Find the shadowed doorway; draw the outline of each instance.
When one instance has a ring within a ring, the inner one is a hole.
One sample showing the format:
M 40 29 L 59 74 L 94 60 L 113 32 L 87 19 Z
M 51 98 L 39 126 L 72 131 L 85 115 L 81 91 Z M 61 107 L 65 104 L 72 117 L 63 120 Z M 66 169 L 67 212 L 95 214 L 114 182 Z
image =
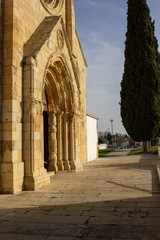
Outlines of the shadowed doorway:
M 49 153 L 48 148 L 49 150 L 48 146 L 49 148 L 48 139 L 48 102 L 46 93 L 45 92 L 44 98 L 45 102 L 44 103 L 43 120 L 43 124 L 44 136 L 44 167 L 48 170 L 49 157 Z

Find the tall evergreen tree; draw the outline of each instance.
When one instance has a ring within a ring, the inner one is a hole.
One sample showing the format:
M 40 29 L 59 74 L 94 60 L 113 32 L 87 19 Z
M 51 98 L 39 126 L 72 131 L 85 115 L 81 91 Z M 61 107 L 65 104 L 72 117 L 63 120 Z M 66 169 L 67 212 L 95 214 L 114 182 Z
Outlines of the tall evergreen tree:
M 158 49 L 158 45 L 157 40 L 154 34 L 154 23 L 150 16 L 150 11 L 148 6 L 145 0 L 128 0 L 128 8 L 127 29 L 125 47 L 125 56 L 124 71 L 123 78 L 121 84 L 121 115 L 123 124 L 126 129 L 128 133 L 134 140 L 139 141 L 143 141 L 145 146 L 144 151 L 146 151 L 146 144 L 148 140 L 155 136 L 159 135 L 160 121 L 160 59 Z

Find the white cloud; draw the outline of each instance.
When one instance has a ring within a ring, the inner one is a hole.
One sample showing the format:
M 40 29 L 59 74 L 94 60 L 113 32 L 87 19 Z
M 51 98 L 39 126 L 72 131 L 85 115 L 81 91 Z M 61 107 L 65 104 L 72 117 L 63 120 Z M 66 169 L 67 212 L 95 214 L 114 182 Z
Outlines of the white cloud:
M 98 6 L 99 2 L 98 4 L 98 1 L 90 0 L 86 0 L 85 3 L 86 4 L 90 5 L 91 6 Z
M 123 59 L 124 59 L 122 50 L 119 47 L 115 46 L 108 42 L 102 39 L 97 35 L 92 33 L 89 38 L 90 40 L 87 45 L 90 45 L 90 49 L 86 47 L 85 52 L 87 59 L 88 63 L 89 62 L 87 78 L 87 85 L 91 89 L 97 88 L 97 84 L 99 89 L 104 89 L 104 86 L 107 93 L 108 92 L 115 92 L 119 94 L 120 88 L 120 82 L 122 77 L 123 65 Z
M 83 2 L 84 1 L 84 3 L 87 7 L 87 5 L 90 7 L 94 8 L 98 9 L 97 8 L 101 9 L 101 11 L 105 9 L 109 9 L 111 13 L 112 12 L 113 14 L 120 15 L 126 15 L 126 10 L 120 5 L 122 4 L 117 4 L 117 2 L 115 3 L 112 1 L 100 0 L 79 0 Z

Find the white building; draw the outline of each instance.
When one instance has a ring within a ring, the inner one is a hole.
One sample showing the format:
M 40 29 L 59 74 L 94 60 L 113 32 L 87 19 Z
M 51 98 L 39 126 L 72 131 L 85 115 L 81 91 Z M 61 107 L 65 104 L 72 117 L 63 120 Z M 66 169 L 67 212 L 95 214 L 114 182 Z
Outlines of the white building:
M 98 118 L 92 116 L 87 114 L 87 158 L 88 162 L 94 160 L 98 158 Z

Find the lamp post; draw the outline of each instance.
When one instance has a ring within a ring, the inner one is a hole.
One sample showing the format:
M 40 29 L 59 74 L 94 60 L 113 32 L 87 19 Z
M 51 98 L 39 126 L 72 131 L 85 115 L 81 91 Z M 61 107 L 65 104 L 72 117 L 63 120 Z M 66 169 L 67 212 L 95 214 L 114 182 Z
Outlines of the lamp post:
M 111 122 L 111 126 L 112 138 L 112 148 L 114 148 L 113 137 L 113 121 L 115 120 L 111 119 L 110 122 Z

